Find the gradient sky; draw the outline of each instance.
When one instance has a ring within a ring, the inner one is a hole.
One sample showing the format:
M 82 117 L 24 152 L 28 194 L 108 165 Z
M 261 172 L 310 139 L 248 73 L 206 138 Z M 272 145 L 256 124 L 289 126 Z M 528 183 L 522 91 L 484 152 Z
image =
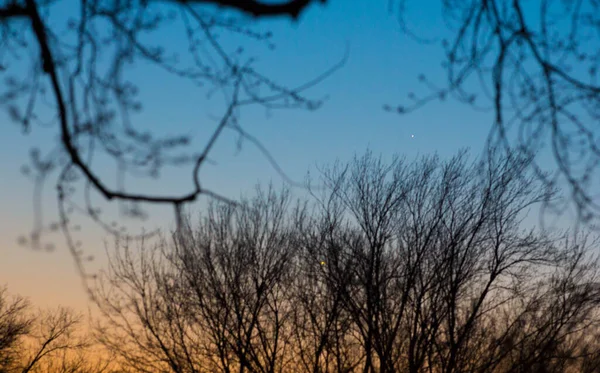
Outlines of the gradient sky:
M 432 104 L 412 114 L 401 116 L 382 111 L 383 104 L 398 104 L 410 91 L 423 92 L 417 78 L 421 72 L 443 83 L 440 43 L 427 45 L 420 44 L 402 33 L 394 13 L 388 11 L 387 2 L 330 0 L 326 6 L 313 5 L 297 24 L 286 19 L 264 22 L 259 27 L 273 31 L 276 48 L 273 52 L 255 51 L 259 57 L 258 68 L 283 83 L 298 84 L 319 74 L 339 61 L 349 51 L 348 60 L 342 69 L 306 93 L 311 97 L 328 97 L 323 107 L 313 112 L 293 110 L 266 113 L 260 109 L 242 115 L 242 126 L 265 144 L 273 156 L 292 179 L 301 181 L 308 170 L 319 164 L 331 163 L 337 159 L 346 160 L 368 148 L 385 157 L 398 153 L 409 157 L 436 152 L 443 157 L 451 156 L 460 148 L 469 147 L 475 156 L 480 153 L 492 122 L 492 113 L 476 112 L 451 100 Z M 17 244 L 18 237 L 29 232 L 33 223 L 33 184 L 20 174 L 20 168 L 26 161 L 31 145 L 46 147 L 55 134 L 52 130 L 37 128 L 27 137 L 1 113 L 0 123 L 4 128 L 0 142 L 0 222 L 0 284 L 7 284 L 10 291 L 31 297 L 34 303 L 45 306 L 62 304 L 79 308 L 86 307 L 86 299 L 72 260 L 58 235 L 53 238 L 58 248 L 50 253 L 33 251 Z M 136 122 L 138 126 L 165 133 L 181 129 L 201 138 L 215 126 L 214 118 L 219 116 L 220 108 L 201 98 L 205 94 L 173 79 L 166 80 L 141 66 L 135 73 L 141 80 L 145 109 Z M 240 153 L 236 152 L 236 136 L 229 134 L 221 139 L 213 157 L 219 163 L 202 172 L 202 179 L 207 187 L 233 198 L 250 191 L 257 182 L 283 182 L 264 157 L 249 143 L 244 143 Z M 410 12 L 414 30 L 428 37 L 441 37 L 445 31 L 436 0 L 415 2 Z M 85 225 L 77 237 L 82 240 L 85 251 L 96 256 L 95 266 L 101 267 L 104 261 L 104 235 L 91 225 Z M 165 174 L 157 184 L 142 184 L 150 190 L 186 191 L 190 174 L 176 170 Z M 154 209 L 146 228 L 172 226 L 173 213 L 170 209 Z M 52 185 L 47 185 L 44 196 L 48 221 L 54 217 L 56 201 Z M 176 40 L 167 33 L 164 40 Z

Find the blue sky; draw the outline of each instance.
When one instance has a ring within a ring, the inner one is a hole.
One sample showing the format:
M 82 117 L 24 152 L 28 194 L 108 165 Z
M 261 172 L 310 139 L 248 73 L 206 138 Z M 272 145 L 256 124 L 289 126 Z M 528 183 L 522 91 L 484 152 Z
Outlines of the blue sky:
M 402 116 L 383 111 L 383 104 L 398 104 L 410 91 L 423 92 L 417 78 L 422 72 L 441 83 L 445 80 L 441 65 L 441 44 L 422 45 L 402 33 L 395 14 L 388 12 L 387 2 L 331 0 L 326 6 L 314 5 L 295 23 L 285 19 L 261 22 L 259 28 L 273 31 L 276 48 L 273 52 L 261 47 L 246 52 L 259 56 L 257 67 L 283 84 L 299 84 L 318 75 L 338 62 L 348 50 L 348 60 L 339 71 L 306 93 L 310 98 L 328 97 L 323 106 L 317 111 L 282 110 L 268 114 L 260 108 L 241 113 L 242 124 L 246 130 L 259 139 L 292 179 L 301 181 L 309 169 L 314 170 L 315 165 L 350 159 L 356 153 L 362 153 L 368 148 L 387 159 L 395 153 L 406 155 L 410 159 L 420 155 L 436 152 L 443 157 L 451 156 L 461 148 L 470 147 L 473 155 L 480 154 L 491 126 L 493 113 L 476 112 L 451 100 L 431 104 L 416 112 Z M 36 128 L 26 137 L 2 112 L 0 123 L 5 128 L 0 144 L 0 192 L 3 197 L 0 223 L 0 283 L 7 283 L 12 291 L 21 293 L 42 304 L 65 304 L 80 307 L 86 301 L 71 259 L 56 235 L 57 250 L 51 253 L 35 252 L 16 244 L 18 236 L 28 233 L 33 221 L 31 200 L 33 185 L 18 172 L 33 144 L 48 149 L 55 134 L 52 130 Z M 134 73 L 141 83 L 144 111 L 136 120 L 136 126 L 162 133 L 190 133 L 195 135 L 199 146 L 216 124 L 214 119 L 223 111 L 217 102 L 205 101 L 203 92 L 141 66 Z M 202 171 L 202 180 L 208 188 L 233 198 L 250 191 L 256 183 L 284 182 L 262 154 L 249 143 L 244 143 L 240 153 L 236 149 L 236 135 L 228 132 L 219 142 L 212 157 L 218 164 Z M 413 2 L 411 12 L 414 30 L 428 37 L 443 36 L 445 31 L 436 1 Z M 152 191 L 184 192 L 189 189 L 189 171 L 178 169 L 165 172 L 160 180 L 155 183 L 136 181 L 128 185 Z M 79 235 L 87 252 L 96 254 L 98 266 L 103 263 L 103 234 L 88 223 Z M 163 227 L 172 225 L 172 209 L 152 209 L 150 226 Z M 45 193 L 46 215 L 52 219 L 55 209 L 54 190 L 50 184 Z M 167 32 L 164 37 L 166 42 L 178 43 L 177 37 Z M 201 209 L 202 201 L 193 208 Z

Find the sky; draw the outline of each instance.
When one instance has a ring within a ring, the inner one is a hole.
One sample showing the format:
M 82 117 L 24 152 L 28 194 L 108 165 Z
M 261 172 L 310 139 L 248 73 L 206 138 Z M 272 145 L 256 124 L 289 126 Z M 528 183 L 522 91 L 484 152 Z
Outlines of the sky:
M 384 104 L 398 104 L 411 92 L 423 92 L 418 80 L 419 74 L 425 73 L 433 80 L 443 82 L 441 43 L 421 44 L 402 33 L 395 13 L 388 10 L 386 2 L 330 0 L 325 6 L 314 5 L 296 22 L 285 19 L 261 21 L 259 27 L 272 31 L 275 50 L 249 50 L 259 56 L 257 67 L 282 83 L 294 85 L 313 78 L 337 63 L 347 54 L 347 60 L 341 69 L 305 94 L 310 97 L 327 97 L 322 107 L 316 111 L 284 110 L 267 113 L 263 110 L 251 110 L 241 115 L 243 127 L 264 144 L 272 156 L 291 179 L 302 181 L 307 172 L 319 165 L 330 164 L 337 159 L 346 160 L 369 149 L 387 159 L 397 153 L 411 158 L 436 152 L 445 159 L 466 146 L 475 156 L 481 152 L 492 123 L 492 112 L 477 112 L 453 101 L 435 102 L 411 114 L 400 115 L 383 111 Z M 56 246 L 52 252 L 36 251 L 18 244 L 18 238 L 29 233 L 33 225 L 33 184 L 19 172 L 33 146 L 50 147 L 55 134 L 52 129 L 36 128 L 27 136 L 1 112 L 0 125 L 4 128 L 0 142 L 0 270 L 0 284 L 6 284 L 11 292 L 30 297 L 33 303 L 42 306 L 65 305 L 84 310 L 89 304 L 73 262 L 60 235 L 49 236 Z M 144 109 L 136 123 L 157 132 L 189 131 L 198 141 L 205 140 L 222 108 L 204 99 L 204 94 L 192 87 L 154 73 L 142 66 L 133 73 L 140 79 Z M 201 176 L 206 187 L 232 199 L 249 192 L 258 183 L 284 184 L 283 180 L 261 153 L 249 143 L 244 143 L 238 152 L 235 134 L 229 133 L 219 141 L 212 158 L 218 163 L 206 169 Z M 414 31 L 428 37 L 443 36 L 445 29 L 433 0 L 413 3 L 414 9 L 409 9 Z M 87 253 L 95 256 L 92 267 L 98 269 L 105 265 L 104 247 L 113 241 L 92 224 L 82 223 L 82 230 L 76 234 Z M 153 183 L 135 181 L 129 185 L 153 191 L 185 191 L 189 186 L 189 173 L 175 170 L 164 174 L 161 179 Z M 145 229 L 173 227 L 172 208 L 152 209 L 150 220 L 143 224 Z M 50 221 L 55 215 L 55 191 L 50 183 L 44 191 L 44 216 Z M 177 37 L 166 33 L 165 42 L 178 43 Z M 201 201 L 191 209 L 202 209 Z

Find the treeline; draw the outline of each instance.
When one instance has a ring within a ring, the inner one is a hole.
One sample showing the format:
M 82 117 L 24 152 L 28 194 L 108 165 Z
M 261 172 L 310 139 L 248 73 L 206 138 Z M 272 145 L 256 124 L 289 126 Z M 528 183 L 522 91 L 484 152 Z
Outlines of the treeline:
M 101 315 L 94 328 L 94 340 L 103 346 L 123 369 L 137 372 L 310 373 L 374 372 L 449 373 L 600 372 L 599 308 L 600 296 L 596 242 L 587 236 L 524 228 L 522 221 L 530 209 L 553 196 L 526 173 L 527 159 L 500 158 L 491 153 L 482 161 L 470 163 L 464 152 L 447 161 L 428 156 L 412 163 L 398 157 L 387 163 L 369 153 L 346 164 L 340 163 L 322 170 L 307 200 L 296 200 L 288 190 L 263 189 L 235 204 L 213 203 L 199 219 L 185 218 L 171 235 L 152 241 L 118 241 L 110 256 L 109 269 L 98 277 L 93 294 Z
M 99 278 L 96 299 L 104 317 L 98 338 L 127 365 L 137 371 L 228 372 L 366 372 L 600 372 L 600 354 L 598 306 L 600 293 L 594 244 L 588 237 L 524 229 L 521 221 L 532 206 L 554 196 L 542 188 L 525 171 L 528 160 L 500 158 L 491 153 L 484 161 L 470 163 L 463 152 L 447 162 L 431 156 L 410 163 L 398 157 L 388 164 L 368 153 L 350 162 L 323 169 L 308 201 L 295 201 L 289 192 L 259 189 L 255 196 L 243 200 L 237 205 L 213 203 L 199 221 L 183 220 L 175 233 L 155 244 L 121 242 L 111 259 L 110 270 Z

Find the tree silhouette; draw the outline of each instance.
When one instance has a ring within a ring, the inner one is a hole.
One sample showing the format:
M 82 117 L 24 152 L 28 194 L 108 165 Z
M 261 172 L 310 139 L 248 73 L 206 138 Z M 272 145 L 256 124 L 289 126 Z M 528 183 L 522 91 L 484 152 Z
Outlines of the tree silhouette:
M 33 320 L 25 313 L 30 304 L 23 298 L 18 296 L 9 298 L 6 287 L 0 289 L 0 372 L 6 372 L 12 365 L 16 359 L 17 353 L 21 345 L 21 337 L 29 332 Z
M 297 87 L 287 87 L 254 68 L 254 60 L 240 49 L 231 52 L 220 44 L 217 35 L 226 34 L 241 38 L 243 43 L 269 43 L 270 34 L 258 32 L 242 18 L 231 17 L 238 14 L 255 18 L 285 16 L 296 20 L 315 0 L 291 0 L 277 3 L 257 1 L 205 0 L 167 1 L 156 7 L 150 2 L 84 0 L 77 2 L 72 14 L 57 21 L 50 14 L 64 2 L 25 0 L 4 0 L 0 5 L 0 45 L 3 58 L 0 73 L 6 78 L 0 98 L 0 105 L 25 132 L 48 117 L 59 135 L 56 149 L 45 155 L 32 150 L 30 166 L 25 169 L 40 186 L 51 174 L 56 176 L 57 195 L 60 203 L 58 223 L 48 225 L 54 229 L 62 228 L 81 272 L 83 257 L 68 232 L 74 222 L 70 210 L 83 212 L 113 234 L 122 233 L 105 222 L 97 205 L 92 202 L 92 189 L 108 201 L 119 200 L 128 216 L 143 216 L 142 203 L 169 204 L 180 214 L 182 205 L 194 201 L 201 195 L 224 198 L 202 185 L 198 172 L 210 159 L 211 150 L 226 129 L 235 131 L 240 137 L 256 142 L 242 126 L 241 111 L 252 104 L 273 109 L 297 107 L 312 110 L 321 103 L 303 96 L 302 92 L 320 81 L 340 65 Z M 476 109 L 490 109 L 494 114 L 494 128 L 488 141 L 493 146 L 503 145 L 508 153 L 517 151 L 534 160 L 529 164 L 548 187 L 554 187 L 566 181 L 582 221 L 592 224 L 600 215 L 600 205 L 593 194 L 600 157 L 594 125 L 598 120 L 599 87 L 596 78 L 600 57 L 594 43 L 598 41 L 598 3 L 592 0 L 571 2 L 544 0 L 535 8 L 517 0 L 482 0 L 469 2 L 441 1 L 443 17 L 450 27 L 442 43 L 446 56 L 447 84 L 440 88 L 424 74 L 418 77 L 428 90 L 424 96 L 410 95 L 409 103 L 387 106 L 388 110 L 405 114 L 431 101 L 452 97 Z M 191 140 L 185 135 L 161 137 L 149 128 L 141 129 L 134 124 L 135 115 L 142 109 L 138 88 L 130 78 L 133 63 L 146 63 L 161 69 L 175 78 L 205 86 L 209 92 L 223 92 L 225 104 L 215 128 L 199 152 L 185 151 Z M 190 167 L 190 190 L 181 194 L 147 194 L 124 187 L 125 175 L 157 176 L 166 166 L 184 164 Z M 188 44 L 182 52 L 153 41 L 152 35 L 174 28 L 175 23 L 183 29 L 180 38 Z M 114 160 L 119 182 L 110 184 L 95 166 L 94 159 L 108 157 Z M 535 161 L 535 155 L 549 148 L 558 166 L 550 171 Z M 401 27 L 410 34 L 406 1 L 389 2 L 390 6 L 396 5 Z M 40 235 L 47 227 L 37 220 L 28 243 L 39 245 Z M 550 210 L 561 212 L 566 208 L 563 200 L 544 201 Z M 84 206 L 74 202 L 74 186 L 84 186 Z M 40 108 L 40 101 L 50 106 Z
M 287 88 L 255 69 L 253 56 L 246 56 L 242 47 L 232 52 L 221 46 L 218 36 L 225 34 L 246 43 L 270 44 L 270 33 L 260 32 L 233 11 L 254 17 L 288 16 L 295 19 L 314 1 L 294 0 L 274 4 L 258 1 L 205 0 L 164 2 L 158 5 L 144 1 L 122 1 L 112 2 L 82 0 L 73 4 L 65 16 L 57 16 L 65 2 L 26 0 L 8 0 L 0 2 L 0 55 L 2 59 L 0 73 L 5 79 L 0 94 L 0 106 L 27 133 L 37 124 L 49 124 L 57 130 L 58 142 L 55 149 L 44 155 L 35 148 L 31 153 L 31 163 L 23 169 L 36 183 L 36 193 L 41 193 L 41 187 L 51 175 L 55 176 L 60 215 L 57 223 L 46 224 L 37 218 L 31 236 L 21 241 L 37 247 L 42 233 L 50 229 L 62 229 L 81 273 L 84 258 L 69 233 L 74 223 L 73 213 L 84 213 L 112 234 L 123 233 L 105 221 L 98 205 L 93 202 L 93 191 L 107 200 L 121 201 L 124 213 L 131 217 L 144 216 L 140 203 L 171 204 L 178 215 L 183 204 L 194 201 L 201 194 L 221 199 L 225 198 L 202 186 L 199 174 L 201 168 L 208 161 L 214 145 L 225 130 L 236 131 L 241 138 L 249 138 L 240 121 L 240 112 L 251 104 L 273 109 L 292 107 L 312 110 L 318 107 L 321 102 L 303 97 L 302 91 L 319 82 L 337 67 L 298 87 Z M 151 65 L 178 79 L 225 95 L 222 115 L 201 151 L 188 152 L 183 148 L 191 142 L 187 135 L 159 136 L 150 128 L 139 128 L 135 123 L 135 116 L 142 108 L 137 87 L 131 77 L 131 66 L 141 63 Z M 146 194 L 124 187 L 125 175 L 156 177 L 169 165 L 187 165 L 191 172 L 189 192 L 178 195 Z M 115 185 L 105 179 L 95 160 L 106 156 L 115 162 L 119 182 Z M 155 41 L 156 34 L 178 28 L 182 31 L 179 36 L 184 49 Z M 74 196 L 76 187 L 82 187 L 84 196 L 83 206 Z M 41 198 L 35 197 L 34 201 L 37 214 L 41 216 Z
M 507 159 L 492 152 L 482 161 L 471 163 L 464 152 L 445 162 L 429 156 L 412 163 L 398 157 L 388 164 L 368 153 L 351 161 L 324 168 L 320 179 L 325 187 L 313 193 L 313 199 L 292 203 L 289 192 L 259 191 L 255 198 L 245 198 L 236 205 L 215 202 L 194 225 L 188 217 L 168 239 L 139 243 L 135 251 L 129 242 L 118 242 L 109 270 L 101 276 L 94 294 L 102 313 L 98 331 L 100 341 L 134 370 L 186 372 L 306 372 L 314 373 L 461 372 L 500 373 L 533 371 L 546 372 L 572 372 L 596 368 L 599 296 L 597 255 L 592 254 L 597 242 L 581 235 L 553 234 L 534 229 L 524 230 L 520 223 L 529 207 L 545 199 L 547 191 L 528 170 L 530 159 L 519 157 Z
M 100 373 L 109 371 L 111 367 L 111 361 L 95 354 L 92 341 L 86 336 L 81 317 L 71 310 L 64 308 L 60 308 L 53 310 L 40 310 L 32 312 L 30 303 L 26 299 L 19 296 L 9 297 L 7 290 L 3 286 L 0 290 L 0 373 L 34 373 L 38 372 L 55 373 Z
M 532 156 L 549 151 L 555 160 L 555 168 L 534 161 L 532 165 L 540 179 L 550 186 L 568 186 L 572 198 L 548 204 L 551 212 L 563 212 L 571 201 L 577 208 L 581 221 L 595 226 L 600 215 L 595 193 L 600 155 L 596 125 L 599 119 L 600 87 L 597 78 L 600 56 L 598 52 L 598 22 L 599 6 L 596 1 L 563 1 L 543 0 L 533 5 L 519 0 L 482 0 L 473 2 L 441 1 L 442 15 L 448 26 L 448 34 L 443 36 L 441 43 L 445 53 L 443 65 L 448 81 L 441 86 L 427 77 L 427 71 L 418 77 L 428 92 L 423 95 L 411 94 L 408 102 L 387 106 L 388 110 L 404 113 L 417 109 L 432 101 L 453 98 L 478 110 L 488 110 L 494 114 L 494 125 L 489 138 L 491 145 L 504 147 L 508 153 L 516 151 Z M 407 1 L 398 1 L 398 12 L 401 24 L 408 33 L 415 36 L 407 25 L 414 22 L 407 10 Z
M 86 346 L 85 341 L 79 341 L 74 334 L 81 321 L 80 317 L 74 314 L 73 311 L 64 308 L 60 308 L 55 311 L 43 311 L 34 318 L 35 321 L 29 334 L 31 340 L 28 345 L 24 350 L 29 350 L 28 354 L 22 354 L 22 373 L 26 373 L 35 371 L 36 366 L 45 359 L 55 359 L 57 355 L 69 351 L 75 351 L 81 349 Z

